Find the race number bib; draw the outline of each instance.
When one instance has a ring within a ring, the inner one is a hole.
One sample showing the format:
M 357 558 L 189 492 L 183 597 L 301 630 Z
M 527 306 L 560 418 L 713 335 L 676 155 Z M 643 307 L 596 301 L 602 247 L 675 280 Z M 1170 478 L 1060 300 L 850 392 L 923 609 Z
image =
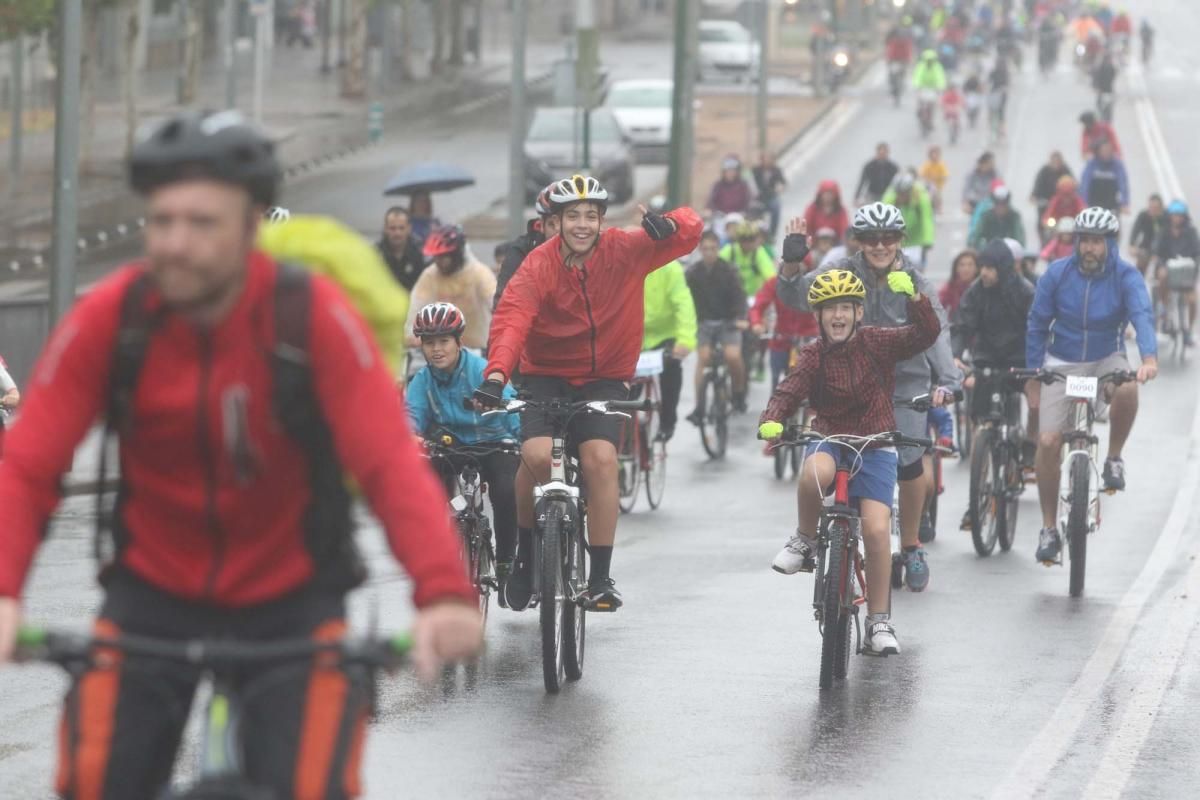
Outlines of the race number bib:
M 1066 383 L 1066 396 L 1092 400 L 1096 398 L 1098 387 L 1098 380 L 1096 377 L 1074 376 L 1068 376 Z
M 659 350 L 643 351 L 640 355 L 635 371 L 635 377 L 651 377 L 663 373 L 663 352 L 660 348 Z

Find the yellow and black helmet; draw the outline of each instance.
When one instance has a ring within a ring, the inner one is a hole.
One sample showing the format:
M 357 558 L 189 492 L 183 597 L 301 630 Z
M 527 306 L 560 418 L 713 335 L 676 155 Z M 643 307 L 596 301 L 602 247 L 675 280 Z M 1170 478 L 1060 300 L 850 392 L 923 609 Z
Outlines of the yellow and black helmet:
M 808 304 L 814 309 L 828 302 L 835 301 L 851 301 L 862 302 L 865 298 L 866 291 L 863 283 L 854 273 L 846 270 L 834 269 L 818 274 L 808 291 Z

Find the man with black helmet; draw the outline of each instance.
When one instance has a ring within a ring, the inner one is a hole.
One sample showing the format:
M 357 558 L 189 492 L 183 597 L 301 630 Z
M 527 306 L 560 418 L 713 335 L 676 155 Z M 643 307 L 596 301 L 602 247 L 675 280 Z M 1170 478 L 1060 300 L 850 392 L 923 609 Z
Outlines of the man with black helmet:
M 276 195 L 281 175 L 272 144 L 233 112 L 183 114 L 166 122 L 133 149 L 129 166 L 132 187 L 146 197 L 145 258 L 112 274 L 81 299 L 52 335 L 30 385 L 28 409 L 9 435 L 0 477 L 0 663 L 9 658 L 20 621 L 20 592 L 77 445 L 101 413 L 120 442 L 121 487 L 114 512 L 97 532 L 97 552 L 112 554 L 102 567 L 104 594 L 96 633 L 178 639 L 338 638 L 345 627 L 345 593 L 366 576 L 355 548 L 343 467 L 353 476 L 382 522 L 391 548 L 414 580 L 416 662 L 431 679 L 442 662 L 474 655 L 482 639 L 479 614 L 447 516 L 445 494 L 417 451 L 392 379 L 368 328 L 332 282 L 275 261 L 254 246 L 258 223 Z M 130 657 L 116 665 L 104 660 L 77 677 L 67 701 L 57 792 L 64 797 L 132 798 L 157 796 L 167 783 L 199 676 L 170 663 Z M 274 796 L 350 797 L 358 793 L 357 749 L 336 743 L 359 741 L 368 709 L 366 685 L 337 668 L 319 666 L 272 677 L 272 691 L 255 696 L 257 713 L 242 720 L 247 777 Z

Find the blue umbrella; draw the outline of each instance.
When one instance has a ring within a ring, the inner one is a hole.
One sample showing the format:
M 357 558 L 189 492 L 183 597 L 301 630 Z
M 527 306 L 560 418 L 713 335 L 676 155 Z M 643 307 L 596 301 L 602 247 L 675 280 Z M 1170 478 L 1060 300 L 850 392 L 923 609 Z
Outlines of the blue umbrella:
M 460 167 L 434 162 L 425 162 L 405 167 L 391 179 L 384 192 L 384 196 L 407 195 L 422 192 L 436 192 L 447 191 L 476 184 L 475 178 Z

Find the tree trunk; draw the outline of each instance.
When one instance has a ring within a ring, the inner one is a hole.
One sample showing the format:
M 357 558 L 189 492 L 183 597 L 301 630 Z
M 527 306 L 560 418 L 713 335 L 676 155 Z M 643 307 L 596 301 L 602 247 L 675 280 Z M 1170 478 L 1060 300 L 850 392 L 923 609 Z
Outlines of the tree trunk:
M 132 150 L 137 126 L 137 99 L 139 87 L 138 53 L 141 27 L 139 0 L 131 0 L 127 7 L 128 21 L 125 40 L 123 88 L 126 131 L 125 147 L 127 156 Z
M 450 41 L 449 65 L 461 68 L 464 62 L 464 17 L 463 8 L 464 0 L 450 0 L 448 33 Z
M 94 133 L 96 126 L 96 91 L 99 81 L 99 28 L 100 4 L 94 0 L 83 3 L 83 31 L 81 63 L 80 103 L 81 109 L 80 152 L 79 165 L 80 175 L 86 174 L 91 170 L 94 144 Z
M 195 102 L 197 92 L 199 68 L 203 46 L 203 26 L 193 0 L 182 0 L 184 18 L 180 92 L 179 99 L 181 105 L 189 105 Z
M 365 97 L 367 88 L 366 83 L 367 17 L 367 0 L 346 0 L 349 4 L 350 19 L 347 40 L 347 62 L 342 74 L 341 95 L 346 98 L 357 99 Z
M 404 81 L 411 81 L 413 77 L 412 72 L 411 50 L 413 42 L 411 31 L 412 14 L 411 9 L 411 0 L 399 0 L 400 12 L 400 45 L 399 64 L 400 78 Z
M 444 43 L 446 32 L 446 12 L 442 2 L 431 3 L 433 36 L 433 46 L 430 64 L 430 74 L 437 74 L 442 70 L 445 50 Z

